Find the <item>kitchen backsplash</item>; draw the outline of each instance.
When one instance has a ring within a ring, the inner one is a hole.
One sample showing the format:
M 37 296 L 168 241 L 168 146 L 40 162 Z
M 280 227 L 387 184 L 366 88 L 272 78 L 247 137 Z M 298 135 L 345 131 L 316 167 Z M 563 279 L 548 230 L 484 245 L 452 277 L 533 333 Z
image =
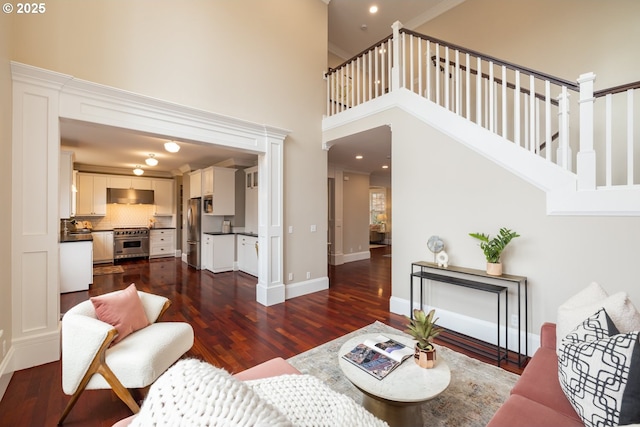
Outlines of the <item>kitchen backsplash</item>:
M 106 216 L 102 217 L 76 217 L 76 220 L 87 220 L 91 222 L 94 229 L 110 229 L 120 227 L 146 227 L 150 225 L 150 219 L 155 220 L 155 227 L 175 227 L 173 216 L 153 216 L 155 208 L 153 205 L 135 205 L 113 204 L 107 204 Z

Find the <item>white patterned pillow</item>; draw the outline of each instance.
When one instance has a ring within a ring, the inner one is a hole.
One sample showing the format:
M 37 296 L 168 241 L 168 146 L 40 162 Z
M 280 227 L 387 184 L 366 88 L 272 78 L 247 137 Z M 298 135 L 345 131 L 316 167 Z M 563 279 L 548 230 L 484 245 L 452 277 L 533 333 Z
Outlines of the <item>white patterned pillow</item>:
M 597 313 L 587 319 L 564 339 L 558 362 L 560 385 L 568 399 L 587 427 L 598 426 L 615 426 L 640 422 L 640 352 L 639 331 L 620 334 L 604 309 L 600 309 Z
M 598 283 L 594 282 L 576 294 L 560 305 L 557 312 L 556 329 L 557 340 L 556 347 L 559 356 L 564 337 L 573 330 L 589 316 L 596 312 L 599 309 L 604 307 L 620 332 L 625 333 L 640 330 L 640 314 L 630 300 L 625 292 L 619 292 L 610 296 Z

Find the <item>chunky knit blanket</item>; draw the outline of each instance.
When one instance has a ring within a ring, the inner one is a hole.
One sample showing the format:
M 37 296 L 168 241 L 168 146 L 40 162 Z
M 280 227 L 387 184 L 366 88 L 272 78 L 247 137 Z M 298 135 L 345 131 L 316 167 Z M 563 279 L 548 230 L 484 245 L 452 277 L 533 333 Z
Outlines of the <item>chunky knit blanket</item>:
M 388 425 L 373 416 L 350 398 L 332 390 L 318 379 L 308 375 L 287 375 L 245 382 L 237 380 L 224 370 L 194 359 L 186 359 L 178 362 L 168 370 L 152 385 L 139 413 L 130 426 L 187 426 L 191 427 L 206 426 L 272 426 L 277 427 L 294 426 L 345 426 L 382 427 Z

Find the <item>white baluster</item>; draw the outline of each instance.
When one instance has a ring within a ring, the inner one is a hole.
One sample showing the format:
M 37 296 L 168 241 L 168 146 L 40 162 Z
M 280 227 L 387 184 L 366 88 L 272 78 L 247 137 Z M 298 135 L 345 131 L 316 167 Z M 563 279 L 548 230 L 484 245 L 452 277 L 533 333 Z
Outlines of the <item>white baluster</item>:
M 451 83 L 451 79 L 449 77 L 450 64 L 449 59 L 449 48 L 445 45 L 445 61 L 444 72 L 443 76 L 445 84 L 444 83 L 445 96 L 444 94 L 445 99 L 445 103 L 444 107 L 449 111 L 449 102 L 450 92 L 449 87 Z
M 545 141 L 546 158 L 548 161 L 552 161 L 552 148 L 551 113 L 551 102 L 550 87 L 550 83 L 547 79 L 545 82 Z
M 415 37 L 411 36 L 409 41 L 410 43 L 409 52 L 410 56 L 409 60 L 410 64 L 410 71 L 409 69 L 410 77 L 410 84 L 409 84 L 411 92 L 415 91 L 414 90 L 414 41 Z
M 633 111 L 634 113 L 633 89 L 629 89 L 627 92 L 627 185 L 634 185 L 634 117 Z
M 440 69 L 440 47 L 439 43 L 436 43 L 436 47 L 435 68 L 435 74 L 436 72 L 435 78 L 436 88 L 435 86 L 436 96 L 436 103 L 437 105 L 441 105 L 440 100 L 440 74 L 441 76 Z
M 514 100 L 514 143 L 519 146 L 520 146 L 521 137 L 520 132 L 521 121 L 520 108 L 520 74 L 519 70 L 515 70 L 515 77 Z
M 459 50 L 455 50 L 455 90 L 456 110 L 456 114 L 461 115 L 461 95 L 460 72 L 460 67 Z
M 423 69 L 422 57 L 421 52 L 422 54 L 422 39 L 418 37 L 418 92 L 420 96 L 424 96 L 423 89 L 422 69 Z
M 529 121 L 529 132 L 530 130 L 529 143 L 530 143 L 529 147 L 532 152 L 534 152 L 536 148 L 536 138 L 535 134 L 536 130 L 535 122 L 537 116 L 535 106 L 535 92 L 535 80 L 533 75 L 530 75 L 529 78 L 530 96 L 529 101 L 530 104 L 529 109 L 530 114 Z
M 471 100 L 470 94 L 471 92 L 470 85 L 471 67 L 470 56 L 467 52 L 465 56 L 466 62 L 465 61 L 466 69 L 466 118 L 471 121 L 471 103 L 470 98 Z
M 494 85 L 494 65 L 492 61 L 489 61 L 489 86 L 488 84 L 489 92 L 489 127 L 488 127 L 491 132 L 494 132 L 494 122 L 495 118 L 494 109 L 494 105 L 495 101 L 494 96 L 495 94 L 493 89 Z
M 502 69 L 502 107 L 501 105 L 502 111 L 502 136 L 507 139 L 507 68 L 503 64 Z
M 478 125 L 482 125 L 482 84 L 481 86 L 482 78 L 482 73 L 481 58 L 477 56 L 477 63 L 476 86 L 476 122 Z
M 381 58 L 381 91 L 383 95 L 385 93 L 386 83 L 386 59 L 387 49 L 385 45 L 385 43 L 384 43 L 380 46 L 382 47 Z
M 523 107 L 523 120 L 524 126 L 523 137 L 524 135 L 523 145 L 525 149 L 529 149 L 530 145 L 529 134 L 529 121 L 528 119 L 530 114 L 529 107 L 529 103 L 527 102 L 530 97 L 527 93 L 523 94 L 524 98 Z
M 431 66 L 431 44 L 428 39 L 426 42 L 425 64 L 426 74 L 426 98 L 431 101 Z
M 606 182 L 606 186 L 608 187 L 612 186 L 612 94 L 607 94 L 605 98 L 606 99 L 605 114 L 605 147 L 606 157 L 605 161 L 606 165 L 605 168 Z

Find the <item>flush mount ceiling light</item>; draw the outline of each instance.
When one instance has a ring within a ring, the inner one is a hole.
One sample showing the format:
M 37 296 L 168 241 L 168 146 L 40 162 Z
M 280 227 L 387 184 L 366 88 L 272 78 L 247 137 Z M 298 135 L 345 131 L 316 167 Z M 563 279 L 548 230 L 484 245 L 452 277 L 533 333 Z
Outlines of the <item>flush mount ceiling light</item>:
M 169 152 L 174 153 L 178 152 L 180 150 L 180 146 L 176 143 L 172 141 L 168 142 L 167 141 L 164 145 L 165 150 Z
M 144 170 L 142 169 L 140 165 L 135 165 L 137 166 L 133 169 L 133 173 L 138 176 L 140 176 L 144 174 Z
M 155 158 L 155 154 L 150 153 L 148 158 L 146 160 L 145 158 L 145 163 L 149 166 L 155 166 L 158 164 L 158 160 Z
M 373 5 L 369 8 L 369 12 L 372 14 L 373 14 L 377 13 L 378 9 L 379 8 L 375 5 Z

